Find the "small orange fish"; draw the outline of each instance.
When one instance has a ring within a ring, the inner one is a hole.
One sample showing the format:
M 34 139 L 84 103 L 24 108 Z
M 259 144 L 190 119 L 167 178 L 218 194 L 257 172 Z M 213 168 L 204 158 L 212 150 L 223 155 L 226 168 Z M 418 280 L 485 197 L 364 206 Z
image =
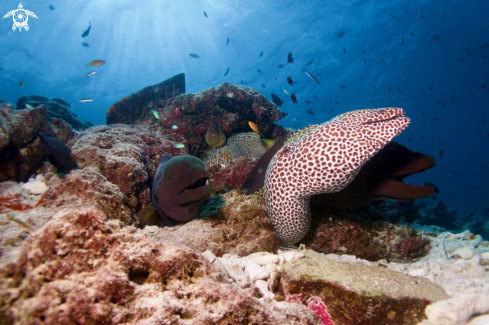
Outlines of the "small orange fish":
M 20 81 L 19 84 L 20 87 L 24 87 L 24 85 L 23 81 Z
M 233 159 L 226 153 L 222 153 L 222 155 L 226 160 L 230 161 Z
M 95 60 L 91 61 L 91 62 L 87 64 L 87 68 L 91 66 L 101 66 L 105 64 L 106 62 L 103 60 Z
M 250 121 L 248 123 L 251 129 L 258 134 L 260 134 L 260 133 L 257 126 L 254 122 Z

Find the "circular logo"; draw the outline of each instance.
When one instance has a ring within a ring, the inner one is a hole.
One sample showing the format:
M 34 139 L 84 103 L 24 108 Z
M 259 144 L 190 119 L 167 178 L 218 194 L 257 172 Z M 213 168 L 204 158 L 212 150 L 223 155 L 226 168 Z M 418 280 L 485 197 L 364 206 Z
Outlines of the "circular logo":
M 13 16 L 13 20 L 15 25 L 20 28 L 22 28 L 26 25 L 28 20 L 28 16 L 25 10 L 23 9 L 17 9 L 14 14 Z

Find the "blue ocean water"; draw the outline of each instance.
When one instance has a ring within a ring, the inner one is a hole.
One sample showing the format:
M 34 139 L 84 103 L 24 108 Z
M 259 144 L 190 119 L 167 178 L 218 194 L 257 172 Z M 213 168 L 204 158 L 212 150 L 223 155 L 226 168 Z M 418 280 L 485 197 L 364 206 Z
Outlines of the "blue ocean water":
M 186 73 L 186 92 L 197 92 L 227 81 L 256 88 L 271 100 L 271 92 L 285 100 L 281 109 L 289 115 L 279 122 L 284 126 L 298 128 L 325 121 L 344 112 L 361 108 L 402 107 L 413 122 L 397 140 L 411 149 L 437 157 L 438 163 L 434 168 L 405 180 L 410 183 L 433 182 L 442 192 L 436 195 L 450 208 L 479 213 L 489 208 L 488 173 L 489 109 L 489 2 L 453 0 L 421 1 L 402 0 L 386 1 L 287 1 L 251 0 L 165 1 L 107 0 L 63 1 L 22 1 L 24 9 L 34 12 L 39 18 L 28 17 L 29 31 L 12 31 L 12 17 L 3 18 L 0 28 L 0 97 L 15 104 L 18 97 L 32 94 L 65 99 L 78 116 L 95 124 L 104 124 L 108 108 L 123 97 L 182 72 Z M 18 1 L 3 0 L 0 4 L 2 16 L 18 7 Z M 88 69 L 86 65 L 97 58 L 106 61 L 105 65 Z M 293 103 L 283 88 L 297 96 L 298 104 Z M 80 37 L 91 22 L 91 30 L 87 37 Z M 295 60 L 291 65 L 286 61 L 289 51 Z M 305 74 L 305 69 L 316 77 L 321 85 Z M 93 98 L 93 102 L 79 103 L 79 98 Z M 298 82 L 291 86 L 286 82 L 287 76 Z M 97 69 L 95 76 L 85 78 L 86 73 Z M 196 53 L 200 58 L 191 58 L 190 53 Z

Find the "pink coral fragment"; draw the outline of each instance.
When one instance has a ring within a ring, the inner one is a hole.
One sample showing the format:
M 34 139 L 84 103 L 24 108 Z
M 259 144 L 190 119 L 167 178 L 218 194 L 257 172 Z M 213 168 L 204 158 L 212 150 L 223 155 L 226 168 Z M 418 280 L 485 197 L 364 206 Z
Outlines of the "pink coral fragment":
M 287 296 L 286 301 L 286 302 L 291 303 L 300 303 L 303 295 L 301 294 L 295 294 Z
M 329 313 L 328 314 L 327 308 L 323 301 L 322 301 L 320 297 L 315 296 L 311 296 L 308 300 L 307 302 L 308 308 L 309 308 L 315 312 L 317 318 L 325 325 L 334 325 L 334 324 Z

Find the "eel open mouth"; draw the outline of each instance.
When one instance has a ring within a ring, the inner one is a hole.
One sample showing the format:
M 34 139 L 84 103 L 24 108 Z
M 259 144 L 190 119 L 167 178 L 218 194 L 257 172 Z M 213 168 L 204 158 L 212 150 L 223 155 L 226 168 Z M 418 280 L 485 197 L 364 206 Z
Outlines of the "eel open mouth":
M 208 177 L 203 177 L 198 179 L 193 183 L 186 187 L 174 198 L 173 203 L 177 205 L 182 206 L 202 201 L 209 196 L 210 191 L 208 183 Z

